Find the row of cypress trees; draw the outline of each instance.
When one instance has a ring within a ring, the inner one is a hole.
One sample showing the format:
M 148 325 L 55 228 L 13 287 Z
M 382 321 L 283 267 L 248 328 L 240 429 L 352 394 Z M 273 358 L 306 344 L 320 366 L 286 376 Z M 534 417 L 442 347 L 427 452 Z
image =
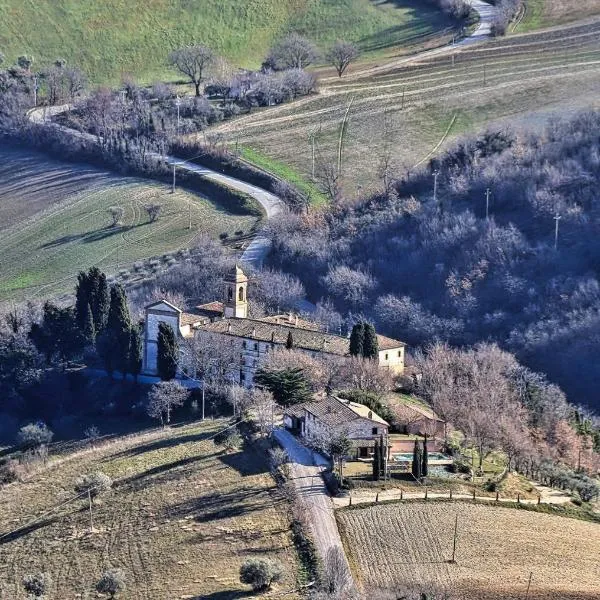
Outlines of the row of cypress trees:
M 94 267 L 87 272 L 81 272 L 78 277 L 75 307 L 75 320 L 88 345 L 95 347 L 108 373 L 112 375 L 116 371 L 120 371 L 124 376 L 129 373 L 137 378 L 141 370 L 142 362 L 142 343 L 140 326 L 132 321 L 124 288 L 119 284 L 108 287 L 106 276 L 98 268 Z
M 368 359 L 373 359 L 377 358 L 379 350 L 377 334 L 375 328 L 372 324 L 365 322 L 359 322 L 354 325 L 350 337 L 350 354 L 353 356 L 361 356 Z

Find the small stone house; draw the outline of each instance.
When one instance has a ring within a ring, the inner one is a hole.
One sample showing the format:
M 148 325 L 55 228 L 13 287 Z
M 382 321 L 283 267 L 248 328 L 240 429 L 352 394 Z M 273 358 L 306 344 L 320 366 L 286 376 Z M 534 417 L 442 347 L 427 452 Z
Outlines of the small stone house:
M 353 442 L 353 458 L 358 460 L 371 458 L 374 451 L 375 441 L 379 440 L 381 436 L 388 437 L 389 424 L 381 417 L 364 405 L 333 396 L 322 396 L 315 400 L 292 406 L 284 411 L 284 426 L 309 442 L 321 437 L 327 437 L 344 431 Z

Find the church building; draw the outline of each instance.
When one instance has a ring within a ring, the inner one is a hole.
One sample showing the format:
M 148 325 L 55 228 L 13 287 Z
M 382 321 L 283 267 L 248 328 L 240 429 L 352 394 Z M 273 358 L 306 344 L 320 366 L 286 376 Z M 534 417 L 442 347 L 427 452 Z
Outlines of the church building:
M 248 318 L 248 278 L 237 264 L 224 281 L 223 300 L 198 306 L 188 313 L 164 300 L 156 302 L 146 307 L 143 346 L 143 374 L 155 375 L 157 371 L 158 326 L 160 322 L 168 323 L 180 338 L 191 338 L 203 332 L 216 336 L 223 336 L 239 349 L 239 368 L 232 369 L 234 382 L 252 387 L 254 374 L 266 356 L 276 348 L 285 348 L 291 333 L 294 349 L 305 352 L 313 356 L 322 355 L 341 358 L 350 358 L 349 338 L 321 331 L 318 325 L 291 314 L 252 318 Z M 398 375 L 404 372 L 405 343 L 378 334 L 379 354 L 379 365 Z

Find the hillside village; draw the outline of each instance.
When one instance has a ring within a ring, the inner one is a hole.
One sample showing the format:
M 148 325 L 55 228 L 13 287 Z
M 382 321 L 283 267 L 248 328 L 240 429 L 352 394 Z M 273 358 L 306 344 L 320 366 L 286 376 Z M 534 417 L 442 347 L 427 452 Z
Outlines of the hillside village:
M 58 0 L 30 11 L 9 0 L 0 9 L 0 551 L 0 599 L 231 600 L 256 597 L 301 600 L 600 600 L 600 554 L 599 273 L 600 112 L 597 104 L 600 7 L 592 0 L 397 0 L 290 0 L 141 3 L 137 0 Z

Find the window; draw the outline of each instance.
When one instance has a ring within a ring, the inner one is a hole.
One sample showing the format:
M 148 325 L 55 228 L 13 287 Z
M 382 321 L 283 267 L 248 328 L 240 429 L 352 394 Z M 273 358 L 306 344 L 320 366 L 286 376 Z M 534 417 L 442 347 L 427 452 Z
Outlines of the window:
M 243 349 L 246 349 L 247 347 L 247 342 L 244 340 L 242 344 L 243 345 Z
M 385 360 L 387 361 L 389 357 L 388 353 L 386 353 L 385 356 Z
M 228 300 L 230 303 L 233 299 L 233 289 L 230 287 L 228 287 Z
M 259 344 L 258 343 L 254 343 L 254 350 L 257 351 L 258 351 L 259 347 Z
M 402 357 L 402 351 L 398 351 L 398 357 Z
M 239 301 L 244 301 L 244 290 L 243 286 L 240 286 L 239 290 L 239 294 L 238 295 Z
M 377 427 L 373 427 L 372 429 L 372 433 L 373 435 L 377 435 L 378 433 L 378 429 Z

